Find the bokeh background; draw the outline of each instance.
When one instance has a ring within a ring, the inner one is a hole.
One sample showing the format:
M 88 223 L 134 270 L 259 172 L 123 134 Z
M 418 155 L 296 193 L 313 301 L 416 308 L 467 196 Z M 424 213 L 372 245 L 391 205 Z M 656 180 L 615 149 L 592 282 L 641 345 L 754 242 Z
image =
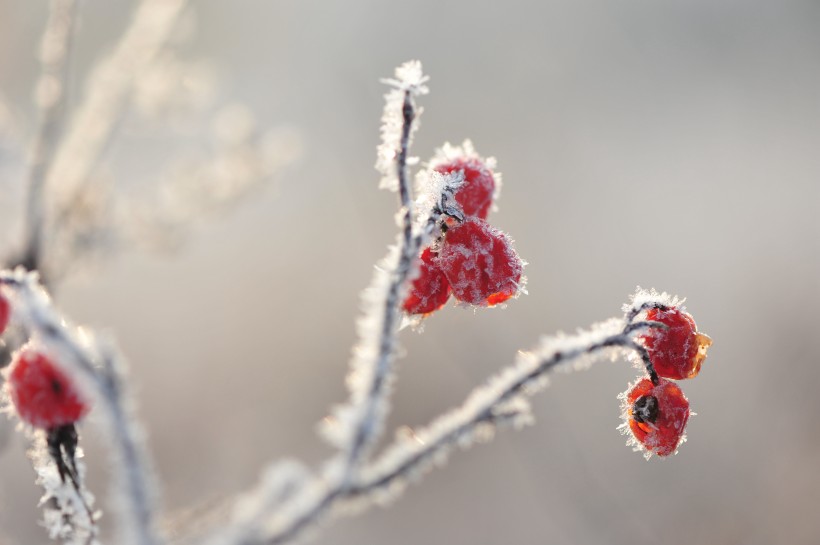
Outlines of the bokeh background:
M 395 195 L 378 190 L 374 163 L 385 78 L 402 61 L 419 58 L 432 79 L 414 151 L 425 160 L 440 143 L 471 138 L 481 153 L 496 156 L 505 181 L 501 201 L 490 221 L 515 237 L 518 252 L 528 261 L 529 293 L 502 310 L 473 311 L 449 307 L 428 321 L 422 335 L 406 330 L 391 426 L 420 425 L 462 400 L 469 391 L 544 333 L 577 328 L 616 314 L 637 285 L 683 294 L 700 327 L 716 341 L 700 376 L 683 385 L 695 411 L 685 444 L 673 459 L 647 461 L 623 445 L 616 397 L 637 374 L 627 363 L 600 364 L 585 372 L 559 376 L 534 402 L 537 425 L 459 454 L 390 507 L 336 522 L 314 538 L 316 543 L 681 544 L 816 544 L 820 539 L 820 353 L 816 315 L 820 299 L 820 3 L 812 0 L 445 2 L 200 0 L 193 3 L 180 58 L 206 63 L 218 84 L 210 100 L 245 103 L 261 126 L 289 126 L 302 141 L 302 160 L 228 211 L 192 227 L 178 251 L 161 255 L 125 248 L 67 278 L 57 289 L 58 303 L 78 321 L 113 332 L 127 354 L 172 525 L 193 506 L 210 506 L 253 484 L 266 461 L 291 455 L 316 463 L 330 452 L 313 430 L 331 405 L 342 400 L 359 294 L 394 235 Z M 39 69 L 35 53 L 46 16 L 46 3 L 0 0 L 0 93 L 29 142 L 36 123 L 32 91 Z M 183 121 L 154 139 L 154 124 L 132 114 L 101 167 L 123 191 L 156 189 L 158 168 L 175 148 L 202 146 L 202 137 Z M 37 523 L 37 491 L 22 439 L 6 422 L 0 459 L 0 543 L 46 543 Z M 84 0 L 69 102 L 81 102 L 84 76 L 112 45 L 133 11 L 132 1 Z M 20 150 L 8 139 L 0 156 L 0 211 L 5 250 L 15 242 L 22 196 Z M 88 426 L 84 436 L 93 485 L 105 496 L 104 439 Z

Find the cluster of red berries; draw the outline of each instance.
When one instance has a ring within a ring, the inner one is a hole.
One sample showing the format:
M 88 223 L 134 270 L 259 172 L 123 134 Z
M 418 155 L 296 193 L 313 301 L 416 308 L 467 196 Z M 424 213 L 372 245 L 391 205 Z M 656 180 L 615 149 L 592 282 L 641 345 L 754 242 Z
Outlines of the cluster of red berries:
M 692 378 L 698 374 L 707 351 L 712 342 L 709 337 L 699 331 L 691 315 L 676 307 L 650 308 L 646 314 L 646 321 L 661 323 L 664 327 L 651 328 L 648 333 L 641 335 L 637 340 L 646 350 L 652 367 L 657 376 L 646 376 L 641 378 L 621 395 L 625 427 L 631 432 L 634 442 L 649 455 L 667 456 L 674 453 L 683 439 L 686 425 L 690 415 L 689 402 L 677 384 L 668 379 L 676 380 Z
M 492 163 L 475 154 L 468 141 L 463 148 L 446 147 L 441 156 L 430 165 L 431 170 L 443 174 L 462 173 L 464 183 L 455 191 L 454 198 L 464 218 L 447 217 L 442 223 L 442 237 L 421 251 L 418 276 L 412 282 L 403 305 L 405 312 L 414 315 L 424 315 L 432 313 L 445 305 L 451 294 L 459 301 L 478 306 L 494 306 L 518 295 L 524 285 L 523 272 L 524 264 L 513 248 L 511 239 L 503 232 L 491 226 L 486 220 L 498 190 L 497 179 L 492 170 Z
M 61 477 L 65 480 L 65 475 L 71 475 L 76 482 L 76 467 L 74 463 L 74 453 L 76 448 L 77 436 L 74 425 L 89 412 L 90 405 L 69 376 L 60 369 L 49 356 L 29 343 L 21 348 L 14 354 L 11 364 L 4 372 L 6 380 L 5 387 L 7 395 L 21 420 L 35 428 L 46 431 L 49 450 L 57 465 Z M 0 293 L 0 335 L 3 334 L 9 322 L 11 307 L 8 300 Z

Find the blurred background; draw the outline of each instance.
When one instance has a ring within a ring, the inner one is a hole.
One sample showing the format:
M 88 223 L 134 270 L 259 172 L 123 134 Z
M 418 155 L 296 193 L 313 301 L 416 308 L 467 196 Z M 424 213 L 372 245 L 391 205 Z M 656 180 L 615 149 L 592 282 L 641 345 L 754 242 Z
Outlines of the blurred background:
M 188 67 L 185 99 L 152 113 L 138 95 L 95 173 L 128 202 L 148 199 L 162 187 L 165 167 L 177 153 L 208 157 L 215 144 L 206 127 L 234 103 L 242 103 L 258 127 L 282 129 L 289 160 L 269 184 L 253 189 L 203 221 L 196 221 L 162 253 L 121 242 L 65 277 L 56 287 L 57 302 L 75 320 L 114 333 L 126 353 L 159 474 L 169 525 L 185 517 L 188 507 L 212 505 L 253 484 L 266 461 L 291 455 L 315 464 L 331 452 L 315 434 L 315 425 L 346 393 L 343 387 L 361 292 L 395 233 L 396 196 L 377 189 L 378 175 L 373 169 L 385 78 L 404 60 L 418 58 L 432 79 L 413 152 L 425 161 L 441 143 L 472 139 L 480 154 L 496 156 L 505 183 L 492 223 L 511 234 L 528 265 L 529 293 L 502 310 L 444 309 L 427 321 L 422 335 L 406 329 L 390 427 L 421 425 L 461 401 L 469 391 L 546 333 L 575 329 L 617 314 L 637 285 L 681 294 L 701 329 L 715 340 L 700 376 L 682 385 L 695 412 L 685 445 L 671 459 L 647 461 L 623 445 L 617 396 L 637 374 L 626 362 L 599 364 L 587 371 L 558 377 L 534 401 L 537 424 L 520 432 L 502 431 L 492 443 L 459 453 L 391 506 L 337 521 L 313 538 L 315 543 L 584 544 L 815 544 L 820 542 L 820 359 L 816 318 L 820 295 L 820 2 L 583 0 L 447 2 L 197 0 L 174 33 L 174 58 Z M 37 115 L 32 94 L 40 69 L 35 56 L 47 16 L 47 3 L 0 0 L 0 95 L 7 123 L 0 151 L 0 221 L 3 253 L 19 241 L 24 152 L 34 135 Z M 5 420 L 0 431 L 0 544 L 46 543 L 24 439 Z M 67 100 L 72 108 L 83 100 L 85 77 L 113 47 L 135 8 L 131 1 L 84 0 Z M 105 441 L 90 425 L 82 430 L 93 488 L 105 499 Z

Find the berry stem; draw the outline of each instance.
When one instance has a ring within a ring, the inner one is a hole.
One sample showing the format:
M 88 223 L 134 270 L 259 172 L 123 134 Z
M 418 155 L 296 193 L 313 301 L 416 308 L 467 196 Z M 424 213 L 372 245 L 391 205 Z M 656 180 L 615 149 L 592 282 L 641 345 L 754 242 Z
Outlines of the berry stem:
M 659 377 L 652 363 L 648 352 L 645 348 L 634 341 L 630 340 L 629 347 L 633 349 L 640 357 L 648 375 L 653 385 L 657 386 L 659 383 Z
M 74 423 L 53 428 L 48 430 L 46 438 L 48 451 L 57 468 L 61 479 L 64 483 L 67 476 L 86 513 L 89 525 L 93 530 L 87 539 L 90 544 L 98 531 L 93 511 L 86 500 L 81 482 L 81 478 L 76 466 L 76 450 L 79 439 Z
M 628 323 L 633 321 L 640 313 L 653 309 L 657 309 L 665 311 L 669 310 L 671 307 L 668 305 L 658 302 L 645 302 L 638 306 L 630 308 L 626 314 L 625 318 Z

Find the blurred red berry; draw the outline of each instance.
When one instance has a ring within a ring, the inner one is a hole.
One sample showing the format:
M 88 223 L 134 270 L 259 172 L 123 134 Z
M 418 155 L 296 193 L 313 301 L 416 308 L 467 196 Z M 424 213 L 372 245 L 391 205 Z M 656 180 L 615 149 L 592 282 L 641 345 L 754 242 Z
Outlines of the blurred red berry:
M 509 237 L 480 219 L 468 217 L 464 222 L 447 231 L 441 251 L 436 261 L 447 278 L 457 299 L 474 305 L 493 306 L 517 295 L 522 288 L 522 276 L 524 264 L 513 248 Z
M 688 401 L 679 387 L 671 381 L 660 379 L 658 385 L 654 385 L 649 378 L 643 377 L 622 396 L 623 404 L 623 416 L 636 442 L 646 451 L 661 456 L 667 456 L 675 452 L 682 439 L 690 413 Z
M 11 306 L 8 300 L 0 293 L 0 335 L 2 335 L 8 325 L 10 317 L 11 311 Z
M 677 308 L 668 309 L 650 309 L 647 314 L 647 320 L 660 322 L 666 325 L 669 329 L 654 328 L 640 338 L 649 353 L 650 360 L 659 376 L 672 379 L 685 379 L 694 377 L 699 373 L 708 348 L 712 345 L 712 340 L 706 335 L 697 331 L 695 322 L 691 315 Z
M 463 213 L 467 216 L 475 216 L 486 220 L 493 201 L 496 188 L 496 183 L 492 171 L 481 158 L 465 156 L 453 159 L 434 166 L 434 170 L 442 174 L 449 174 L 455 172 L 462 171 L 464 175 L 464 184 L 455 192 L 455 199 L 461 207 Z
M 70 378 L 45 355 L 29 347 L 24 347 L 15 354 L 7 375 L 7 386 L 11 399 L 21 420 L 37 428 L 50 429 L 76 422 L 88 412 L 89 405 L 76 389 Z
M 445 275 L 435 261 L 436 254 L 428 247 L 423 250 L 420 257 L 419 270 L 418 276 L 412 282 L 407 296 L 403 304 L 403 309 L 409 314 L 428 314 L 444 306 L 449 298 L 451 291 L 450 285 Z

